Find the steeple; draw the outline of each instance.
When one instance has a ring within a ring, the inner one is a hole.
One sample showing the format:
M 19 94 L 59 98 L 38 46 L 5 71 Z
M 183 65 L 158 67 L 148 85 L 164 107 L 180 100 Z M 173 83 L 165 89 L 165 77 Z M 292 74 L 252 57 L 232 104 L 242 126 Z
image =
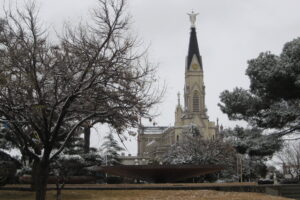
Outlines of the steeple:
M 190 18 L 191 24 L 191 28 L 189 44 L 188 55 L 186 61 L 185 76 L 184 99 L 184 104 L 185 112 L 187 113 L 186 117 L 190 116 L 195 115 L 201 116 L 202 118 L 206 118 L 205 98 L 205 88 L 203 78 L 202 59 L 199 50 L 197 38 L 195 24 L 197 13 L 192 12 L 188 14 Z
M 199 13 L 194 13 L 193 11 L 189 14 L 188 14 L 190 17 L 191 25 L 191 29 L 189 43 L 188 54 L 187 59 L 187 63 L 186 69 L 189 70 L 191 66 L 191 63 L 193 59 L 194 55 L 195 55 L 199 63 L 201 70 L 202 68 L 202 59 L 200 55 L 197 38 L 195 25 L 196 17 L 198 14 Z

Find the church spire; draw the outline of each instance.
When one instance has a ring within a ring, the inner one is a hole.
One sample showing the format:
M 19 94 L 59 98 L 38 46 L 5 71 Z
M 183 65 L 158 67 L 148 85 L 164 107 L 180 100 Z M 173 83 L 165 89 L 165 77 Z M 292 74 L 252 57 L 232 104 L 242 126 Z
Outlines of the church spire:
M 189 13 L 188 14 L 190 18 L 191 24 L 191 29 L 189 43 L 188 53 L 187 60 L 187 65 L 186 67 L 188 71 L 190 68 L 190 66 L 194 56 L 195 55 L 198 61 L 201 68 L 202 70 L 202 59 L 200 55 L 197 39 L 196 30 L 195 26 L 196 16 L 199 14 L 192 11 L 193 12 Z
M 179 91 L 177 95 L 178 99 L 178 106 L 180 106 L 180 93 Z

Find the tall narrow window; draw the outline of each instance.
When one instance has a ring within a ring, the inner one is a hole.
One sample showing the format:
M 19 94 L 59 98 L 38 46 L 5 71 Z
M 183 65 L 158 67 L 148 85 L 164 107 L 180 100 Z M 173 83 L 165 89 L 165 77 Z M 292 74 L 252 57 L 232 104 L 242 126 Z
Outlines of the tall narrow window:
M 200 101 L 199 94 L 196 90 L 193 95 L 193 112 L 199 112 L 200 110 Z

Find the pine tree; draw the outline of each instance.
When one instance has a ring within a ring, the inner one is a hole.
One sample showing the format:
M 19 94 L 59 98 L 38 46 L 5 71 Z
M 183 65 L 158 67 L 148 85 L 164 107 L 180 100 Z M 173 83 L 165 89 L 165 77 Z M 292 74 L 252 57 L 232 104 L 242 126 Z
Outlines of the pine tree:
M 69 141 L 66 145 L 64 151 L 59 155 L 58 159 L 53 162 L 50 166 L 51 167 L 50 174 L 56 176 L 56 198 L 61 200 L 61 190 L 64 188 L 66 181 L 67 183 L 71 176 L 83 176 L 96 175 L 91 172 L 86 168 L 95 165 L 99 165 L 103 162 L 99 152 L 94 148 L 89 148 L 88 154 L 85 151 L 84 142 L 84 138 L 80 136 L 82 136 L 81 132 L 77 132 Z
M 267 134 L 263 134 L 263 129 L 255 128 L 245 128 L 237 126 L 233 129 L 224 129 L 221 134 L 222 134 L 225 139 L 230 142 L 239 154 L 246 154 L 250 156 L 255 157 L 254 156 L 263 158 L 264 157 L 271 157 L 275 152 L 280 150 L 281 149 L 283 144 L 283 140 L 279 137 L 277 135 Z
M 106 136 L 105 136 L 104 140 L 105 140 L 103 144 L 102 143 L 102 148 L 104 152 L 105 159 L 106 165 L 110 165 L 111 166 L 120 164 L 120 160 L 119 158 L 120 154 L 119 153 L 125 149 L 123 148 L 119 145 L 117 140 L 115 140 L 113 135 L 111 132 Z
M 272 157 L 274 153 L 282 148 L 283 142 L 281 138 L 277 135 L 267 134 L 263 134 L 263 129 L 255 128 L 245 128 L 237 126 L 233 129 L 224 129 L 221 133 L 224 139 L 230 143 L 235 149 L 238 154 L 237 157 L 237 163 L 239 175 L 241 179 L 246 178 L 250 179 L 257 178 L 260 176 L 265 177 L 267 170 L 266 172 L 267 167 L 265 163 L 268 157 Z
M 300 109 L 299 105 L 300 99 L 300 38 L 297 38 L 285 44 L 280 55 L 278 56 L 268 52 L 261 53 L 257 58 L 249 60 L 246 72 L 250 80 L 250 89 L 236 88 L 231 91 L 226 90 L 221 93 L 220 98 L 221 103 L 219 105 L 223 113 L 227 114 L 228 118 L 232 120 L 246 120 L 250 125 L 266 129 L 277 129 L 277 135 L 282 136 L 291 133 L 299 133 L 300 129 Z

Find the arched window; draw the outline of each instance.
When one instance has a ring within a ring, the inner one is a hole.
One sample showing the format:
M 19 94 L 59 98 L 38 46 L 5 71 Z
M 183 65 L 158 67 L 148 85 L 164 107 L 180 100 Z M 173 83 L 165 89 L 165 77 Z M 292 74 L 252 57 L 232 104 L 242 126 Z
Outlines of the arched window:
M 193 94 L 193 112 L 199 112 L 200 110 L 200 99 L 199 94 L 196 90 Z
M 177 142 L 179 142 L 179 136 L 178 134 L 176 140 L 177 138 Z

